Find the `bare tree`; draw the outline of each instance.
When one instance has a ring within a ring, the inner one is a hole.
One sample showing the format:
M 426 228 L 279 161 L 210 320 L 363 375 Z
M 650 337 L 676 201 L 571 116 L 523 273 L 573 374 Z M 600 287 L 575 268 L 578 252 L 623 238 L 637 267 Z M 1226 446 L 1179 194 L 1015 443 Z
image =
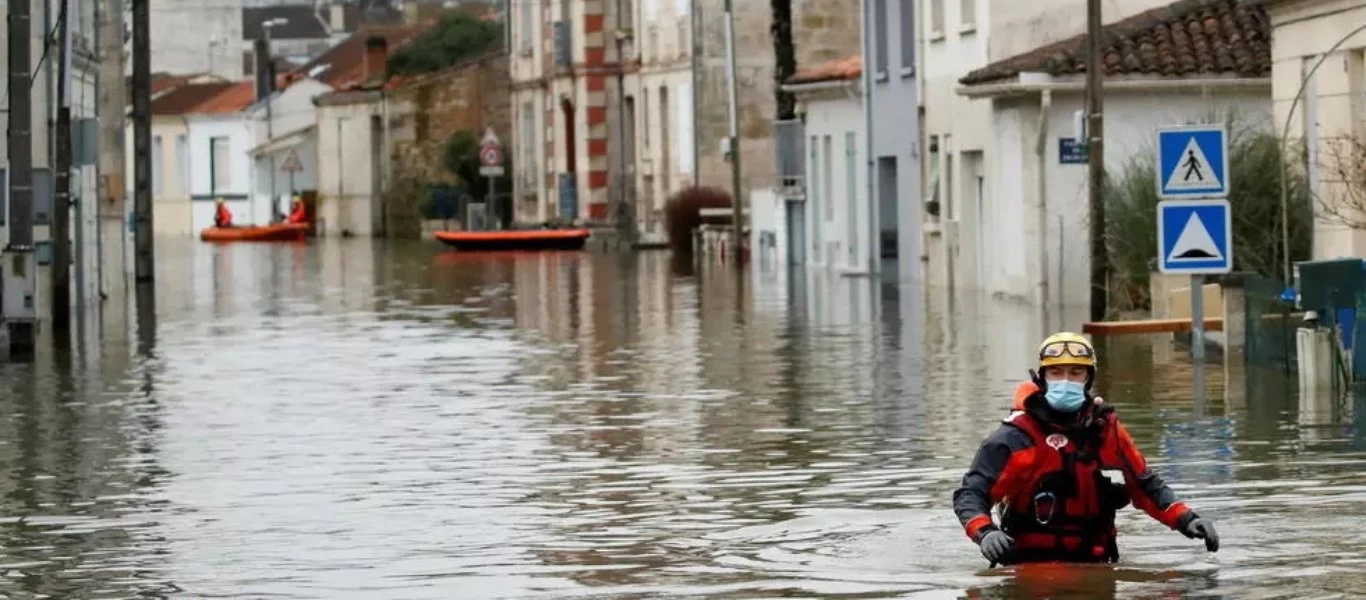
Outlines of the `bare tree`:
M 1361 133 L 1328 137 L 1320 145 L 1319 155 L 1311 162 L 1319 168 L 1319 186 L 1310 186 L 1318 217 L 1322 220 L 1338 224 L 1353 230 L 1366 230 L 1366 138 Z

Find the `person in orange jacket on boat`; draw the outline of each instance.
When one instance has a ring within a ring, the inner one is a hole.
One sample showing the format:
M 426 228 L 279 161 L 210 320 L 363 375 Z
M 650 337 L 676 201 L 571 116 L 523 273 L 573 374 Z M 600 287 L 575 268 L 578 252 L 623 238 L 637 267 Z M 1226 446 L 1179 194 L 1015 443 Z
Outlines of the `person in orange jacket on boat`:
M 287 219 L 287 223 L 294 224 L 303 224 L 307 223 L 307 215 L 305 206 L 301 198 L 297 195 L 292 198 L 292 209 L 290 214 Z
M 1080 562 L 1115 562 L 1118 558 L 1115 513 L 1130 502 L 1156 520 L 1192 539 L 1202 538 L 1209 553 L 1218 551 L 1219 539 L 1211 521 L 1192 510 L 1146 465 L 1146 460 L 1111 407 L 1090 393 L 1097 372 L 1094 346 L 1081 335 L 1064 332 L 1047 337 L 1039 347 L 1039 370 L 1030 370 L 1030 380 L 1019 384 L 1011 412 L 981 445 L 953 498 L 954 509 L 968 536 L 992 565 L 1055 561 Z M 999 503 L 1004 509 L 999 527 L 992 519 L 991 508 Z M 1117 471 L 1124 484 L 1114 483 L 1101 471 Z
M 223 198 L 216 199 L 216 210 L 214 218 L 215 227 L 222 228 L 229 228 L 233 226 L 232 219 L 232 214 Z

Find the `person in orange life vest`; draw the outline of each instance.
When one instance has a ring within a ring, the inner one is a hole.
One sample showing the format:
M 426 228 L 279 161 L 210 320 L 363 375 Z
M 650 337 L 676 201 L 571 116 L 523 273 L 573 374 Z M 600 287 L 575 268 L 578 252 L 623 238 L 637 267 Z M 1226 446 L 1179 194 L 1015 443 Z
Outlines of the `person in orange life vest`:
M 292 210 L 286 221 L 291 224 L 303 224 L 307 222 L 307 216 L 304 204 L 299 196 L 294 196 L 292 202 Z
M 233 226 L 232 221 L 232 214 L 225 202 L 221 197 L 216 200 L 216 210 L 214 218 L 215 227 L 222 228 L 229 228 Z
M 1119 559 L 1114 521 L 1116 511 L 1130 502 L 1163 524 L 1193 539 L 1202 538 L 1209 552 L 1216 552 L 1220 542 L 1212 523 L 1182 503 L 1160 477 L 1149 470 L 1144 457 L 1112 409 L 1090 393 L 1097 372 L 1093 345 L 1081 335 L 1063 332 L 1046 338 L 1039 348 L 1039 370 L 1017 388 L 1014 406 L 999 428 L 984 440 L 953 498 L 954 509 L 969 538 L 978 544 L 984 557 L 994 565 L 1052 561 L 1085 562 L 1113 562 Z M 990 508 L 999 503 L 1004 505 L 1000 526 L 993 522 Z M 1101 471 L 1118 471 L 1125 481 L 1122 485 L 1112 483 Z

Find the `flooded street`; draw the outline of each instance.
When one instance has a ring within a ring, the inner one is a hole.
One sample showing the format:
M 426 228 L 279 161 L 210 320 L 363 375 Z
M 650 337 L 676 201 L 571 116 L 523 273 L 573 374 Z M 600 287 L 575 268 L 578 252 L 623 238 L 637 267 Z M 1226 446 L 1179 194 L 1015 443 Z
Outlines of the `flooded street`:
M 1 364 L 0 595 L 10 598 L 405 598 L 903 597 L 916 598 L 1140 597 L 1355 598 L 1366 585 L 1366 406 L 1303 404 L 1281 373 L 1254 373 L 1241 394 L 1228 394 L 1220 365 L 1208 365 L 1206 402 L 1193 403 L 1189 363 L 1156 364 L 1146 339 L 1101 340 L 1099 389 L 1173 488 L 1218 526 L 1223 548 L 1216 555 L 1129 507 L 1120 513 L 1120 565 L 1059 570 L 990 570 L 950 510 L 950 498 L 980 441 L 1006 413 L 1010 393 L 1030 365 L 1040 332 L 1029 307 L 1002 300 L 953 300 L 850 277 L 747 275 L 743 286 L 726 269 L 676 276 L 666 253 L 458 256 L 432 244 L 335 240 L 299 245 L 211 245 L 185 240 L 160 244 L 156 327 L 139 338 L 132 315 L 106 314 L 103 343 L 86 342 L 67 357 L 43 349 L 34 364 Z

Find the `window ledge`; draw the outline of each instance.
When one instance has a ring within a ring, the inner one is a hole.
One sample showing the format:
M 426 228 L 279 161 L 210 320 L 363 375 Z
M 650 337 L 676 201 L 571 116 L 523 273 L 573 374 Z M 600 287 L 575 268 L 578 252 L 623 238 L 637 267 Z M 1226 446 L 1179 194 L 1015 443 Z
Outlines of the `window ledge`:
M 884 82 L 888 80 L 889 76 L 886 70 L 879 70 L 875 76 L 875 80 L 879 82 Z
M 960 26 L 959 31 L 960 34 L 968 34 L 975 33 L 976 29 L 977 29 L 975 23 L 965 23 Z
M 903 67 L 900 71 L 900 75 L 904 78 L 913 77 L 915 74 L 915 69 L 912 65 L 911 67 Z
M 935 30 L 930 32 L 929 36 L 929 40 L 932 42 L 943 41 L 945 38 L 945 34 L 941 31 Z

